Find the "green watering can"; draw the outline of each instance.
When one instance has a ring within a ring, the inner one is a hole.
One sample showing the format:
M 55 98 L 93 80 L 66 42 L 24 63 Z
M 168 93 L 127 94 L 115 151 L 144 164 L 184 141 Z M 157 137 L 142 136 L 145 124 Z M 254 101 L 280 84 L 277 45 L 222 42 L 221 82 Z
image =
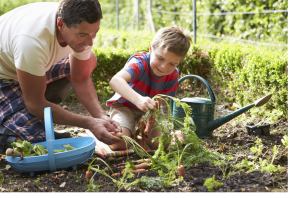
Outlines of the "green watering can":
M 215 110 L 215 105 L 216 103 L 214 94 L 206 80 L 196 75 L 187 75 L 178 80 L 178 86 L 184 80 L 190 78 L 195 78 L 199 80 L 204 84 L 207 89 L 209 93 L 210 99 L 197 97 L 191 98 L 180 98 L 180 101 L 186 103 L 191 106 L 192 110 L 191 116 L 196 126 L 196 132 L 195 130 L 196 135 L 200 138 L 213 137 L 213 130 L 219 127 L 229 121 L 253 107 L 258 107 L 268 102 L 272 95 L 272 94 L 266 96 L 260 99 L 249 105 L 229 114 L 214 120 Z M 175 101 L 171 99 L 170 104 L 172 115 L 172 117 L 185 118 L 185 113 L 181 107 L 177 107 Z

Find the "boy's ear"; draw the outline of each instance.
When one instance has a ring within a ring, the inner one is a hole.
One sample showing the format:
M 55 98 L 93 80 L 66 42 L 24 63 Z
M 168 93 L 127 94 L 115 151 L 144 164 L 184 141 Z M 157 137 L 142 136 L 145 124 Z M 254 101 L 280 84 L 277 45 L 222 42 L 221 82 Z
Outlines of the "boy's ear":
M 152 51 L 152 44 L 150 42 L 149 51 L 150 55 Z

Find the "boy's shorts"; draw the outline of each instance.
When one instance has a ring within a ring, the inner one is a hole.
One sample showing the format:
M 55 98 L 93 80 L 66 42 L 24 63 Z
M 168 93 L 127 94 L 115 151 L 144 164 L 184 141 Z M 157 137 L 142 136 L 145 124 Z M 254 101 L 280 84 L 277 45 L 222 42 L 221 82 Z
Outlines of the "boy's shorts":
M 109 115 L 110 113 L 110 118 L 119 123 L 121 127 L 124 127 L 130 130 L 132 135 L 133 134 L 135 133 L 135 124 L 141 119 L 144 114 L 145 116 L 145 112 L 138 110 L 132 109 L 121 104 L 117 102 L 113 102 L 110 106 L 110 110 Z M 160 118 L 157 120 L 161 123 L 165 123 L 165 121 L 161 118 Z M 154 125 L 152 129 L 156 128 Z M 164 127 L 166 131 L 166 126 L 164 126 Z
M 130 130 L 132 135 L 135 131 L 135 123 L 137 123 L 145 113 L 144 111 L 132 109 L 121 104 L 117 102 L 113 102 L 110 106 L 110 113 L 109 111 L 110 117 L 111 119 L 119 123 L 121 127 L 124 127 Z
M 1 124 L 8 129 L 13 132 L 24 140 L 26 140 L 32 143 L 46 141 L 44 121 L 30 114 L 26 107 L 22 91 L 18 81 L 12 80 L 8 80 L 2 79 L 0 82 L 0 124 Z M 70 70 L 69 55 L 54 65 L 47 71 L 46 76 L 47 84 L 56 80 L 70 76 Z

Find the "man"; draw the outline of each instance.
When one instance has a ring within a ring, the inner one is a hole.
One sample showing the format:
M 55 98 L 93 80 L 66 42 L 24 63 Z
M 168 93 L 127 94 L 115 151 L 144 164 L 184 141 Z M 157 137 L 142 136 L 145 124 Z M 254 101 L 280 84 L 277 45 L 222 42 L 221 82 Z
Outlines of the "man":
M 101 7 L 98 0 L 62 0 L 58 3 L 52 2 L 44 2 L 34 3 L 22 6 L 0 16 L 0 152 L 4 153 L 7 147 L 11 147 L 10 143 L 19 139 L 28 141 L 32 143 L 45 141 L 43 117 L 45 107 L 51 107 L 54 123 L 81 127 L 91 130 L 97 138 L 107 144 L 118 142 L 119 138 L 109 133 L 121 131 L 119 124 L 107 117 L 103 109 L 100 105 L 90 75 L 96 66 L 97 60 L 92 48 L 93 40 L 98 32 L 102 15 Z M 72 87 L 79 101 L 93 117 L 78 115 L 67 111 L 56 105 L 63 101 L 68 95 L 71 87 Z M 58 133 L 55 133 L 56 138 L 60 138 Z

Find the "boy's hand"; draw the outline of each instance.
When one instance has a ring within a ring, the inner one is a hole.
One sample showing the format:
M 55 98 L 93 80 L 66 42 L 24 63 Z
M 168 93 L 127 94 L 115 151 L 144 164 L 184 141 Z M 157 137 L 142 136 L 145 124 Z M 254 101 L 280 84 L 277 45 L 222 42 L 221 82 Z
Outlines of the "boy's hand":
M 153 101 L 150 97 L 146 96 L 143 97 L 143 96 L 139 98 L 135 105 L 137 106 L 137 108 L 144 112 L 147 112 L 149 109 L 154 110 L 155 110 L 156 105 L 157 101 Z
M 104 120 L 106 119 L 93 118 L 92 120 L 87 123 L 88 129 L 94 134 L 97 139 L 109 145 L 116 143 L 120 141 L 120 138 L 111 134 L 110 132 L 116 132 L 118 129 L 111 123 L 114 123 L 114 121 Z M 118 123 L 117 125 L 120 127 Z M 110 119 L 109 117 L 108 119 Z M 119 131 L 121 131 L 120 129 Z

